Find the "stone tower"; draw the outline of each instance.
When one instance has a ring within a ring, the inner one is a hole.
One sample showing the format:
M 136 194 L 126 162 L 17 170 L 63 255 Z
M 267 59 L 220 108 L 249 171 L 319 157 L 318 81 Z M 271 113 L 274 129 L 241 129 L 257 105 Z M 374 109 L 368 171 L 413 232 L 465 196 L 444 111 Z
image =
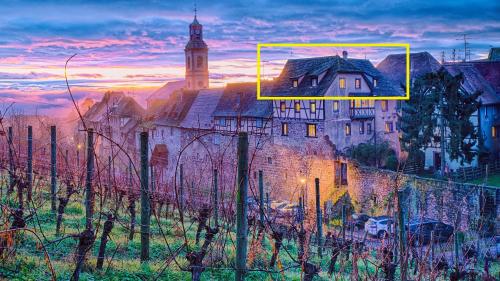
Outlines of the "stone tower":
M 195 16 L 193 22 L 189 26 L 190 39 L 185 48 L 186 69 L 185 76 L 185 87 L 190 90 L 195 90 L 207 88 L 209 87 L 208 69 L 208 46 L 203 40 L 203 27 L 198 21 L 196 15 L 196 9 L 195 11 Z

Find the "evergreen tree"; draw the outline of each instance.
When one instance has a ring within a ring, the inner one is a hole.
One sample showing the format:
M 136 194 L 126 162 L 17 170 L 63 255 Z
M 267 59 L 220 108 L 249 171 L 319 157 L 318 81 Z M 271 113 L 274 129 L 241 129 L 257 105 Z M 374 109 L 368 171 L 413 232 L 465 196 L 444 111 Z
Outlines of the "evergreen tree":
M 450 159 L 459 160 L 461 164 L 471 162 L 478 152 L 474 147 L 478 144 L 478 133 L 471 119 L 472 115 L 479 109 L 480 104 L 478 98 L 482 92 L 467 93 L 463 89 L 464 77 L 462 73 L 454 76 L 442 67 L 439 71 L 427 74 L 416 80 L 411 88 L 410 99 L 403 108 L 403 115 L 401 119 L 401 128 L 402 132 L 401 141 L 403 149 L 409 152 L 409 160 L 414 160 L 420 150 L 427 148 L 435 141 L 441 138 L 439 127 L 442 117 L 445 128 L 445 136 L 448 141 L 445 147 Z

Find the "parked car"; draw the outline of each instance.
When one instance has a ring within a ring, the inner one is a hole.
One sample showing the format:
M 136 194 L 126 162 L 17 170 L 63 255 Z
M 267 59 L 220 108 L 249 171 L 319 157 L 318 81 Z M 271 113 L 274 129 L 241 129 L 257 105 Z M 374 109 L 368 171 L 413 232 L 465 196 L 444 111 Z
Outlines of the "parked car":
M 386 237 L 388 235 L 393 233 L 394 226 L 393 228 L 394 223 L 392 218 L 388 216 L 379 216 L 377 217 L 373 217 L 368 219 L 364 226 L 364 229 L 369 235 L 374 236 L 380 238 Z M 390 228 L 392 229 L 389 229 L 389 225 L 393 225 Z
M 454 230 L 452 226 L 436 220 L 425 218 L 421 218 L 410 221 L 406 228 L 408 235 L 408 239 L 411 245 L 416 246 L 425 245 L 430 243 L 431 239 L 431 234 L 434 230 L 434 236 L 435 242 L 444 242 L 448 241 L 453 234 Z
M 354 213 L 352 216 L 351 220 L 348 222 L 349 228 L 352 228 L 353 227 L 359 230 L 360 230 L 364 229 L 365 225 L 365 224 L 370 218 L 371 217 L 366 214 L 362 213 Z

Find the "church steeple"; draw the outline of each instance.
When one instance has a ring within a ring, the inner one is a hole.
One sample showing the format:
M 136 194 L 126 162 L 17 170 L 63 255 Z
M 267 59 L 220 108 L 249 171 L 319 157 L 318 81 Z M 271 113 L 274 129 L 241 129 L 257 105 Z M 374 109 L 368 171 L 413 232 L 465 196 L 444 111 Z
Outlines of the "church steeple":
M 208 73 L 208 46 L 203 40 L 203 26 L 197 21 L 197 10 L 195 6 L 193 22 L 189 26 L 189 41 L 185 47 L 186 67 L 186 73 L 185 77 L 187 89 L 196 90 L 210 87 L 209 86 Z

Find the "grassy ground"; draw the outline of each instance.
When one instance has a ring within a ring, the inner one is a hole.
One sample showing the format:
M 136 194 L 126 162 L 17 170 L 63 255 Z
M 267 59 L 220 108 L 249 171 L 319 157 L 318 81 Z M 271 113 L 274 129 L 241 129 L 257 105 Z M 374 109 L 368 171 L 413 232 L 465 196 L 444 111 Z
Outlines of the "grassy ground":
M 173 251 L 183 244 L 183 233 L 176 223 L 179 218 L 167 219 L 162 218 L 159 222 L 153 217 L 151 224 L 152 231 L 150 253 L 151 258 L 150 262 L 141 264 L 139 260 L 140 254 L 140 238 L 137 232 L 132 242 L 128 240 L 128 229 L 129 217 L 124 214 L 115 224 L 107 246 L 106 259 L 103 271 L 97 271 L 95 267 L 101 233 L 99 232 L 85 268 L 82 272 L 80 280 L 166 280 L 191 280 L 191 273 L 180 270 L 178 266 L 185 267 L 187 263 L 184 253 L 162 271 L 169 256 L 169 251 L 166 246 L 167 242 Z M 6 259 L 0 259 L 0 279 L 11 280 L 51 280 L 46 260 L 34 235 L 27 232 L 19 234 L 16 239 L 16 252 L 8 255 Z M 46 243 L 59 238 L 55 236 L 55 216 L 50 210 L 48 198 L 48 194 L 44 194 L 45 203 L 37 211 L 37 216 L 30 220 L 27 227 L 35 230 L 45 243 L 58 280 L 69 280 L 75 265 L 74 254 L 78 240 L 71 238 L 65 239 L 55 243 Z M 293 257 L 297 257 L 297 246 L 292 242 L 285 242 L 279 256 L 279 264 L 277 268 L 287 269 L 282 273 L 270 273 L 255 271 L 253 269 L 265 268 L 269 261 L 272 251 L 272 246 L 267 238 L 264 242 L 263 255 L 254 250 L 260 246 L 249 246 L 249 258 L 252 262 L 246 280 L 301 280 L 300 267 L 288 268 L 296 265 L 286 251 Z M 233 230 L 226 236 L 218 241 L 226 243 L 224 265 L 216 269 L 207 269 L 202 275 L 202 280 L 229 280 L 234 279 L 234 273 L 230 268 L 234 264 L 235 250 L 234 246 L 235 236 Z M 64 234 L 78 234 L 84 226 L 85 212 L 80 196 L 76 195 L 74 199 L 68 206 L 65 213 L 63 230 Z M 371 252 L 368 257 L 369 262 L 365 264 L 361 259 L 357 266 L 361 275 L 368 273 L 373 277 L 375 269 L 374 263 L 378 263 L 375 253 Z M 311 259 L 317 264 L 321 264 L 322 272 L 315 280 L 332 280 L 326 273 L 329 260 L 326 255 L 320 260 L 316 255 Z M 196 224 L 186 221 L 188 243 L 194 248 Z M 352 266 L 350 261 L 337 263 L 336 271 L 351 272 Z M 3 198 L 3 204 L 15 206 L 14 201 Z M 349 280 L 348 274 L 337 276 L 336 280 Z M 500 271 L 498 263 L 492 267 L 493 272 Z M 138 222 L 140 219 L 140 206 L 136 206 Z M 206 261 L 216 256 L 216 251 L 212 251 L 213 256 L 207 255 Z M 167 240 L 161 235 L 158 223 L 165 234 Z
M 492 186 L 500 187 L 500 175 L 492 175 L 488 177 L 488 180 L 487 185 Z M 470 183 L 479 184 L 483 184 L 483 179 L 478 179 L 473 181 Z

